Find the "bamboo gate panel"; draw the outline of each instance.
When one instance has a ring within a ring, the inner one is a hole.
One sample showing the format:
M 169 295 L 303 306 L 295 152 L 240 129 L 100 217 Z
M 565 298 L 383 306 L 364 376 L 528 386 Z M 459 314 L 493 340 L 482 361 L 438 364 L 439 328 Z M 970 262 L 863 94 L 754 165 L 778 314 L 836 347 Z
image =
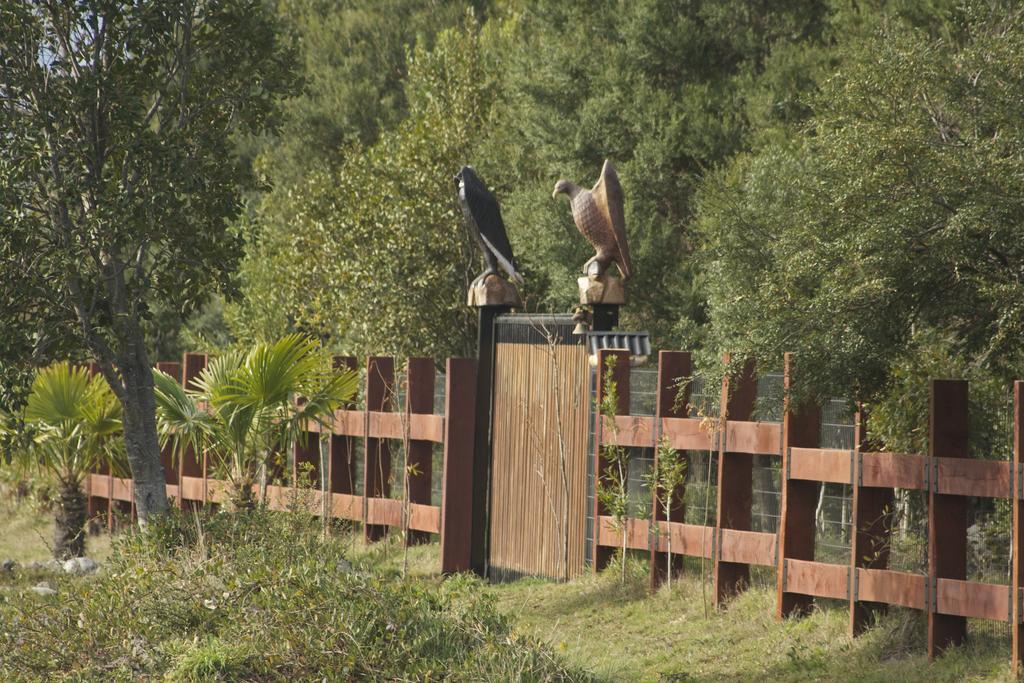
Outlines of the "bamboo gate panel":
M 785 357 L 783 423 L 764 423 L 748 420 L 754 379 L 749 363 L 737 376 L 723 380 L 721 405 L 727 406 L 716 421 L 666 415 L 662 398 L 690 368 L 688 355 L 662 351 L 658 363 L 682 374 L 659 371 L 658 406 L 655 417 L 629 415 L 628 353 L 606 349 L 597 354 L 600 369 L 610 356 L 617 359 L 612 377 L 618 394 L 617 416 L 598 420 L 593 453 L 595 472 L 602 472 L 601 445 L 654 448 L 662 436 L 673 449 L 717 452 L 720 464 L 716 522 L 714 526 L 690 525 L 674 519 L 628 519 L 625 528 L 627 549 L 650 552 L 652 583 L 660 581 L 669 534 L 674 554 L 707 559 L 711 569 L 716 605 L 722 605 L 747 586 L 751 564 L 775 569 L 778 618 L 804 615 L 817 597 L 845 601 L 849 610 L 849 632 L 855 636 L 864 631 L 872 612 L 891 605 L 926 611 L 928 620 L 927 650 L 930 658 L 966 639 L 968 618 L 1010 623 L 1012 631 L 1011 659 L 1016 670 L 1024 653 L 1024 533 L 1021 528 L 1024 505 L 1024 381 L 1013 384 L 1013 458 L 1011 462 L 969 459 L 966 380 L 931 380 L 928 454 L 908 454 L 870 451 L 864 444 L 865 414 L 856 412 L 853 450 L 819 448 L 819 407 L 790 405 L 790 382 L 794 370 L 791 355 Z M 1009 499 L 1012 505 L 1012 571 L 1009 585 L 966 580 L 967 502 L 969 497 Z M 893 493 L 896 488 L 928 492 L 928 568 L 926 574 L 888 570 Z M 851 554 L 847 565 L 815 561 L 815 508 L 819 483 L 847 484 L 852 490 Z M 780 458 L 782 505 L 778 534 L 749 531 L 750 477 L 746 461 L 753 454 Z M 622 533 L 595 501 L 598 535 L 592 551 L 593 569 L 602 569 L 622 542 Z M 596 390 L 598 402 L 604 395 L 605 377 L 599 372 Z
M 333 518 L 361 522 L 368 541 L 383 537 L 390 528 L 403 527 L 403 501 L 390 498 L 390 473 L 382 466 L 387 440 L 401 440 L 418 469 L 409 480 L 408 543 L 420 542 L 432 534 L 441 535 L 441 571 L 447 573 L 470 569 L 470 502 L 473 461 L 473 435 L 475 424 L 476 360 L 449 358 L 446 364 L 444 414 L 433 413 L 433 360 L 411 358 L 402 412 L 394 412 L 394 359 L 374 356 L 367 360 L 366 390 L 368 410 L 357 410 L 354 404 L 336 411 L 323 430 L 319 424 L 309 423 L 306 443 L 296 443 L 292 460 L 291 485 L 267 485 L 267 504 L 270 509 L 285 510 L 298 500 L 309 511 L 326 511 Z M 162 453 L 167 481 L 167 492 L 180 506 L 218 504 L 226 501 L 226 481 L 212 478 L 206 454 L 186 453 L 176 470 L 167 450 Z M 115 507 L 133 514 L 132 479 L 114 476 L 105 468 L 89 476 L 85 483 L 91 514 L 106 513 L 108 528 L 113 528 Z M 158 368 L 181 380 L 192 381 L 206 365 L 206 355 L 186 354 L 183 363 L 159 363 Z M 309 464 L 312 482 L 321 482 L 320 440 L 322 431 L 327 444 L 326 501 L 320 488 L 301 488 L 297 485 L 304 462 Z M 432 461 L 435 442 L 443 446 L 442 505 L 430 505 Z M 364 496 L 355 492 L 356 440 L 364 441 Z M 335 358 L 335 366 L 356 369 L 355 358 Z
M 496 328 L 489 549 L 489 576 L 500 581 L 526 575 L 541 575 L 556 578 L 575 577 L 584 570 L 587 449 L 589 406 L 587 395 L 589 370 L 585 347 L 572 333 L 573 323 L 567 316 L 550 317 L 517 315 L 497 319 Z

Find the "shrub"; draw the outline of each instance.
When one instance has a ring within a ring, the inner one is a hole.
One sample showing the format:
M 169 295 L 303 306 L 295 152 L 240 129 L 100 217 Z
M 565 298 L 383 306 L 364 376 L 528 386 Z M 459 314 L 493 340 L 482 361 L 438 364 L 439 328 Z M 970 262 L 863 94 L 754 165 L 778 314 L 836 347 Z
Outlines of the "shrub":
M 62 584 L 59 599 L 39 599 L 30 594 L 7 594 L 0 603 L 0 621 L 5 625 L 0 643 L 0 679 L 44 678 L 71 680 L 163 678 L 174 680 L 335 680 L 339 679 L 464 680 L 581 680 L 586 674 L 565 668 L 545 647 L 518 634 L 471 580 L 456 576 L 441 583 L 403 582 L 367 574 L 343 561 L 343 543 L 322 539 L 317 522 L 308 516 L 256 510 L 191 518 L 173 515 L 143 534 L 126 535 L 118 543 L 105 572 L 90 580 Z

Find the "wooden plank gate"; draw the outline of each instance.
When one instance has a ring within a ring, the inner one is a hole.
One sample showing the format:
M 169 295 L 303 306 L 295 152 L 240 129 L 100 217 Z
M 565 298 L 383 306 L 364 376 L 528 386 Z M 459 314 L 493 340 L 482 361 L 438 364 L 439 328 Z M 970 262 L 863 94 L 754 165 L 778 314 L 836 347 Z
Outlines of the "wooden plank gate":
M 495 352 L 491 438 L 488 575 L 494 580 L 508 580 L 527 575 L 566 578 L 578 575 L 584 570 L 589 404 L 589 370 L 584 338 L 573 334 L 574 323 L 568 315 L 500 315 L 495 322 Z

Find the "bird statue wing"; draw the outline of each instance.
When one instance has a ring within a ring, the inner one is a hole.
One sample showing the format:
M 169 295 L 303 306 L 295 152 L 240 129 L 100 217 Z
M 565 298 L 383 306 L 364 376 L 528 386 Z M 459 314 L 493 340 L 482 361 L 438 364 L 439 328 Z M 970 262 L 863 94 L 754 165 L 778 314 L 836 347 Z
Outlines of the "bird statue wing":
M 481 237 L 507 272 L 511 275 L 516 272 L 514 258 L 497 201 L 481 182 L 474 178 L 474 182 L 466 182 L 465 193 L 466 202 L 475 221 Z
M 596 203 L 607 217 L 611 225 L 618 252 L 618 262 L 624 279 L 630 277 L 632 269 L 625 228 L 624 211 L 624 197 L 617 173 L 609 160 L 605 160 L 600 178 L 591 192 Z

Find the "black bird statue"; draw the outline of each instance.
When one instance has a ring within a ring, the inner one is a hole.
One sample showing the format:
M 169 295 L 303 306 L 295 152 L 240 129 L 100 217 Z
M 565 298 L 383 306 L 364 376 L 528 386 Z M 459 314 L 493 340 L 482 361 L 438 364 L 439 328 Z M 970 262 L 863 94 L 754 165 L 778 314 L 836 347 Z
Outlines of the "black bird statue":
M 483 283 L 489 274 L 497 274 L 499 264 L 513 282 L 522 285 L 524 281 L 521 275 L 516 271 L 515 262 L 497 200 L 476 174 L 472 166 L 464 166 L 454 178 L 458 191 L 459 201 L 471 232 L 477 240 L 487 266 L 484 272 L 473 281 L 471 288 Z

